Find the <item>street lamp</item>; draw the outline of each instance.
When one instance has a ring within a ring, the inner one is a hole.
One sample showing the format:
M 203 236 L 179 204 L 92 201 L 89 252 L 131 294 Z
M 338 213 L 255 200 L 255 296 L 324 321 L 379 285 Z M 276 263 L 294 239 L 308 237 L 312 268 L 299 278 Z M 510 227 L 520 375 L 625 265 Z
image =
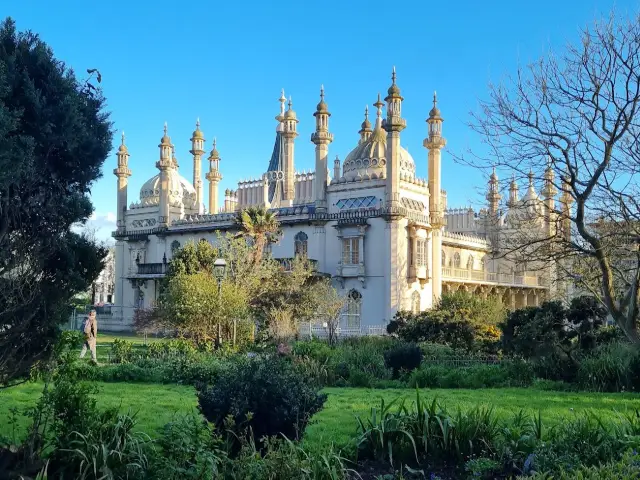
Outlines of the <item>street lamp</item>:
M 218 302 L 220 302 L 221 291 L 221 287 L 222 281 L 225 275 L 226 267 L 226 262 L 223 258 L 219 258 L 214 261 L 213 268 L 213 276 L 216 278 L 218 287 Z M 217 332 L 217 345 L 219 349 L 221 342 L 221 324 L 220 319 L 218 319 Z
M 221 289 L 221 283 L 225 275 L 226 267 L 226 262 L 223 258 L 219 258 L 214 261 L 213 268 L 213 276 L 217 279 L 218 285 L 218 295 L 220 295 Z

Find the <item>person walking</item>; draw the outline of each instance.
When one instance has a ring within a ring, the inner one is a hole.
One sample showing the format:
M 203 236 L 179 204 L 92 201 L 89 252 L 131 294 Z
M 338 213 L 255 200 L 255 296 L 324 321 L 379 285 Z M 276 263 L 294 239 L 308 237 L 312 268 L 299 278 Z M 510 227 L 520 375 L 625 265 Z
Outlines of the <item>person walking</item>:
M 83 324 L 83 331 L 85 340 L 80 354 L 80 358 L 84 358 L 88 349 L 91 351 L 92 361 L 97 364 L 96 346 L 97 334 L 97 325 L 96 312 L 95 310 L 91 310 L 88 316 L 85 320 Z

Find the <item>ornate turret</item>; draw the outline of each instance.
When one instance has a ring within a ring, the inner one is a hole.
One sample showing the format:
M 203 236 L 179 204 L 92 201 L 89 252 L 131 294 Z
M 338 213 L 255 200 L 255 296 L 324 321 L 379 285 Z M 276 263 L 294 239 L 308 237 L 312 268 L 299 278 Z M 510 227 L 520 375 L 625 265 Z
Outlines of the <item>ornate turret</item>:
M 192 145 L 190 152 L 193 156 L 193 185 L 196 191 L 196 200 L 198 208 L 200 214 L 204 213 L 203 210 L 204 209 L 203 186 L 201 168 L 201 159 L 205 152 L 204 149 L 204 143 L 205 141 L 203 133 L 200 129 L 200 123 L 198 118 L 196 124 L 196 128 L 192 135 L 191 141 Z
M 338 155 L 336 155 L 336 157 L 334 161 L 334 168 L 333 181 L 337 182 L 340 178 L 341 177 L 340 173 L 341 169 L 341 162 Z
M 219 209 L 218 204 L 218 185 L 223 177 L 219 170 L 220 157 L 216 147 L 216 140 L 214 137 L 213 143 L 213 147 L 208 158 L 209 162 L 209 171 L 206 175 L 206 178 L 209 182 L 209 214 L 217 214 Z
M 494 167 L 488 183 L 488 191 L 486 197 L 488 202 L 489 210 L 490 215 L 494 216 L 498 215 L 499 203 L 502 197 L 499 192 L 499 180 Z
M 159 145 L 160 151 L 160 159 L 156 162 L 156 166 L 160 172 L 159 187 L 160 187 L 158 223 L 162 227 L 168 226 L 169 222 L 169 195 L 170 191 L 169 180 L 170 170 L 177 166 L 177 162 L 174 155 L 174 148 L 168 135 L 167 123 L 165 121 L 164 130 L 164 134 Z
M 285 179 L 283 197 L 285 203 L 292 205 L 295 197 L 295 186 L 294 181 L 295 177 L 294 156 L 294 139 L 298 136 L 297 129 L 298 120 L 295 112 L 292 107 L 292 101 L 290 96 L 288 104 L 288 108 L 284 114 L 283 129 L 282 135 L 284 139 L 284 154 L 285 158 L 284 165 L 284 175 Z
M 361 129 L 358 133 L 360 134 L 360 139 L 359 144 L 361 144 L 367 140 L 371 135 L 372 131 L 371 127 L 371 123 L 368 117 L 368 106 L 369 105 L 365 106 L 364 120 L 361 125 Z
M 568 172 L 562 177 L 562 192 L 560 197 L 561 211 L 562 218 L 561 219 L 562 237 L 567 242 L 571 242 L 571 214 L 572 204 L 575 202 L 571 192 L 571 188 L 569 181 Z
M 549 158 L 547 167 L 544 174 L 544 184 L 541 192 L 543 197 L 545 217 L 545 226 L 547 238 L 552 238 L 556 233 L 554 227 L 557 216 L 555 212 L 555 196 L 558 192 L 558 191 L 554 183 L 554 172 L 551 167 L 551 163 Z
M 519 189 L 518 185 L 516 181 L 515 175 L 513 175 L 510 183 L 509 192 L 509 199 L 507 203 L 507 206 L 511 208 L 515 207 L 519 199 L 518 195 Z
M 117 179 L 117 229 L 125 229 L 125 214 L 127 207 L 128 176 L 131 176 L 131 171 L 128 167 L 128 162 L 129 156 L 128 150 L 125 144 L 125 136 L 123 131 L 122 136 L 121 144 L 118 149 L 117 156 L 117 167 L 113 172 Z
M 383 128 L 387 133 L 386 152 L 387 170 L 387 189 L 386 193 L 387 199 L 387 205 L 390 209 L 390 214 L 394 214 L 395 207 L 399 206 L 400 196 L 400 133 L 406 126 L 406 121 L 401 117 L 401 113 L 403 97 L 400 94 L 400 90 L 396 82 L 396 74 L 395 67 L 393 67 L 392 76 L 392 84 L 388 90 L 388 94 L 385 100 L 387 104 L 387 116 L 386 120 L 383 124 Z
M 428 125 L 428 135 L 423 142 L 423 146 L 428 149 L 428 175 L 430 220 L 432 228 L 432 241 L 431 268 L 433 288 L 433 303 L 437 302 L 441 296 L 442 290 L 441 263 L 442 259 L 442 230 L 445 225 L 444 214 L 444 202 L 442 197 L 441 176 L 441 152 L 446 144 L 446 140 L 442 135 L 442 127 L 443 119 L 437 104 L 437 95 L 434 91 L 432 108 L 426 121 Z
M 314 114 L 316 121 L 316 130 L 311 136 L 311 140 L 316 146 L 315 151 L 316 155 L 315 170 L 314 197 L 317 207 L 320 211 L 326 209 L 325 201 L 326 189 L 328 182 L 328 146 L 333 140 L 333 134 L 329 132 L 329 118 L 332 114 L 328 111 L 328 107 L 324 99 L 324 89 L 321 85 L 320 94 L 320 101 Z

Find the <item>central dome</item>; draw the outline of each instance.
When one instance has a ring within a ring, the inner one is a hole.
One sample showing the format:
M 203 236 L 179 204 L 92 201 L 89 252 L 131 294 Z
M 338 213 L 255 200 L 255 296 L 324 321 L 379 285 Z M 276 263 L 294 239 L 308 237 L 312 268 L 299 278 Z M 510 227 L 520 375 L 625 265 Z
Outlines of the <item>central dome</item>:
M 179 207 L 183 206 L 188 209 L 198 208 L 196 191 L 192 184 L 178 173 L 177 171 L 172 169 L 168 171 L 169 177 L 169 205 Z M 160 174 L 153 177 L 144 183 L 140 190 L 140 203 L 142 207 L 149 206 L 158 205 L 160 198 Z
M 386 175 L 386 132 L 377 124 L 371 135 L 348 154 L 343 165 L 343 177 L 347 180 L 357 179 L 357 176 L 365 180 L 367 176 L 370 178 L 384 178 Z M 401 175 L 406 175 L 410 177 L 415 177 L 415 163 L 408 151 L 404 148 L 400 146 L 400 169 Z

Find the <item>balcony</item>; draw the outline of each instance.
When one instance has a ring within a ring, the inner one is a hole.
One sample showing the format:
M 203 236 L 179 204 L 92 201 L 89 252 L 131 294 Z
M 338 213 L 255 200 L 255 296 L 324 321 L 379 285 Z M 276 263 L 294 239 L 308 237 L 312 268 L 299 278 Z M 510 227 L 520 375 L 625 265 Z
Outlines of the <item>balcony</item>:
M 527 275 L 504 273 L 497 273 L 466 269 L 447 267 L 442 267 L 442 277 L 443 281 L 459 281 L 471 283 L 500 285 L 511 286 L 540 287 L 547 287 L 546 277 L 539 275 Z
M 167 264 L 165 263 L 137 263 L 137 275 L 162 275 L 166 274 Z
M 427 280 L 428 278 L 428 271 L 426 266 L 422 265 L 416 265 L 418 266 L 411 265 L 413 266 L 409 266 L 409 278 L 411 278 L 421 280 Z

